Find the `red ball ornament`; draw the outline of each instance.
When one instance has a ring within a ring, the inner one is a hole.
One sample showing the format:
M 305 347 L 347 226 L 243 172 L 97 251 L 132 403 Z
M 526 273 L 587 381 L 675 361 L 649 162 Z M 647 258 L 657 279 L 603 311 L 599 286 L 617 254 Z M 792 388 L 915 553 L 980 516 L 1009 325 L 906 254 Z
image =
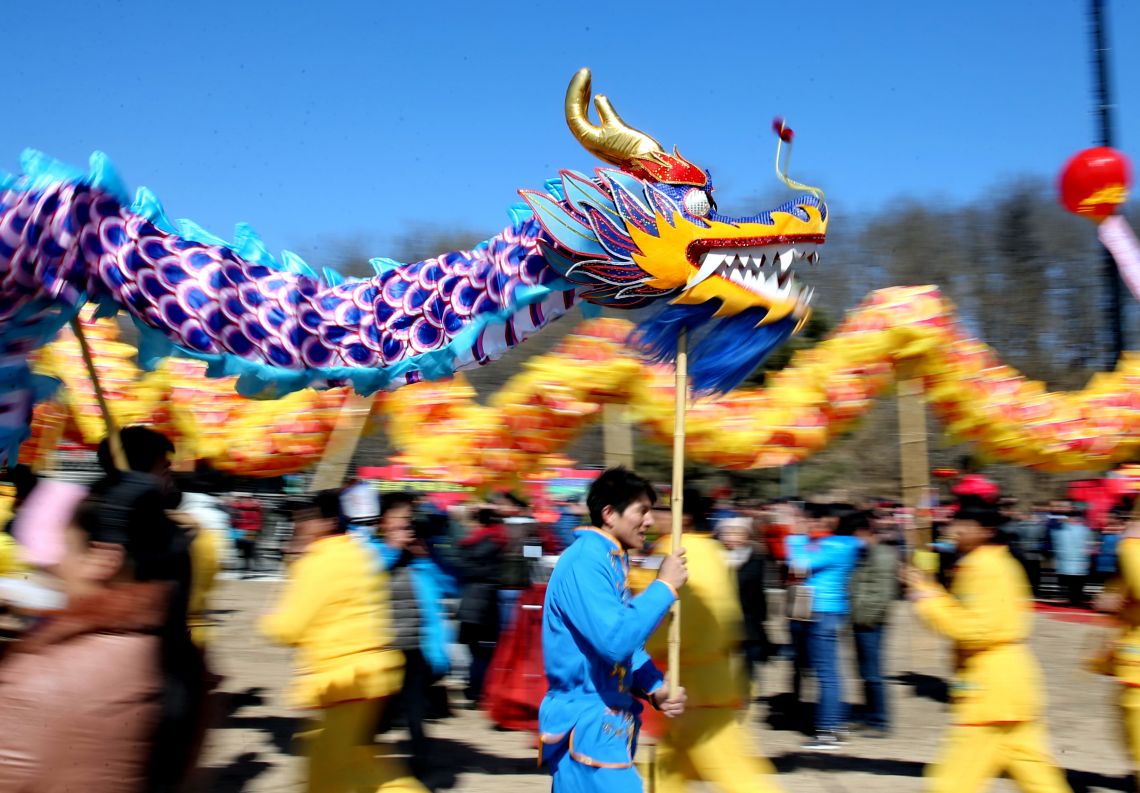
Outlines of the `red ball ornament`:
M 1106 147 L 1097 147 L 1081 151 L 1068 161 L 1061 172 L 1058 184 L 1061 204 L 1069 211 L 1099 221 L 1115 213 L 1118 207 L 1125 202 L 1132 180 L 1132 170 L 1128 159 L 1119 151 Z
M 773 129 L 783 142 L 787 143 L 791 143 L 795 134 L 791 128 L 786 126 L 785 120 L 781 117 L 776 117 L 773 121 Z

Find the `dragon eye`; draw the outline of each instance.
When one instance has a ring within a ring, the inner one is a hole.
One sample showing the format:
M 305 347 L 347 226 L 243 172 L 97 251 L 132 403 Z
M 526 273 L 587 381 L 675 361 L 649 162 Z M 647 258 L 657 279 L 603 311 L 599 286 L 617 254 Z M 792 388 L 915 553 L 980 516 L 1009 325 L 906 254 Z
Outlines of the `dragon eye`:
M 688 191 L 684 196 L 683 203 L 685 209 L 692 217 L 704 217 L 708 215 L 711 209 L 711 200 L 708 194 L 702 190 L 695 188 Z

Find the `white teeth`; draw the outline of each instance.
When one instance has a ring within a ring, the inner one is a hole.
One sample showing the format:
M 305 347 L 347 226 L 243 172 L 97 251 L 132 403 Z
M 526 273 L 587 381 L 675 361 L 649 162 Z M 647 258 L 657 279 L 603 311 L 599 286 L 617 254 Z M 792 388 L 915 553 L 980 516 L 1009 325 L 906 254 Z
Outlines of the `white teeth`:
M 690 280 L 688 284 L 689 287 L 695 286 L 706 279 L 719 268 L 726 258 L 723 254 L 711 252 L 702 257 L 700 270 Z
M 795 280 L 791 271 L 796 261 L 805 260 L 810 264 L 818 263 L 819 255 L 814 244 L 800 243 L 793 247 L 775 245 L 753 246 L 742 248 L 726 248 L 710 251 L 700 257 L 700 265 L 697 271 L 690 279 L 688 286 L 693 287 L 715 274 L 754 292 L 784 299 L 794 299 L 798 303 L 806 303 L 811 297 L 812 291 L 801 287 Z

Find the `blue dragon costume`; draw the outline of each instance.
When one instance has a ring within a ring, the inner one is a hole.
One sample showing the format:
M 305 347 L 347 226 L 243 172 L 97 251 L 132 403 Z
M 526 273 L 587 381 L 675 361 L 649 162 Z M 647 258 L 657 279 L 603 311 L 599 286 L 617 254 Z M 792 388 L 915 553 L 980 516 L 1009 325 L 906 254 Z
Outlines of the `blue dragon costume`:
M 588 175 L 566 170 L 539 191 L 520 191 L 524 202 L 510 208 L 511 226 L 469 251 L 457 251 L 409 264 L 374 258 L 374 277 L 352 280 L 327 269 L 320 275 L 293 253 L 275 258 L 252 230 L 242 224 L 228 243 L 188 221 L 171 221 L 153 194 L 141 188 L 133 199 L 106 157 L 96 152 L 86 174 L 35 151 L 24 152 L 21 176 L 0 174 L 0 457 L 12 452 L 26 433 L 28 411 L 44 386 L 28 370 L 27 357 L 91 302 L 104 317 L 125 309 L 141 330 L 140 361 L 147 368 L 171 353 L 207 360 L 209 376 L 238 375 L 238 392 L 268 399 L 296 390 L 350 385 L 364 394 L 487 364 L 581 302 L 622 309 L 662 304 L 639 323 L 632 341 L 656 361 L 672 359 L 680 332 L 691 333 L 690 364 L 694 388 L 707 393 L 728 391 L 806 321 L 811 293 L 794 278 L 793 265 L 802 260 L 814 263 L 826 235 L 827 209 L 817 189 L 773 209 L 743 218 L 718 213 L 709 174 L 623 122 L 603 95 L 594 99 L 601 124 L 589 120 L 590 72 L 577 72 L 566 94 L 566 120 L 583 146 L 610 166 Z

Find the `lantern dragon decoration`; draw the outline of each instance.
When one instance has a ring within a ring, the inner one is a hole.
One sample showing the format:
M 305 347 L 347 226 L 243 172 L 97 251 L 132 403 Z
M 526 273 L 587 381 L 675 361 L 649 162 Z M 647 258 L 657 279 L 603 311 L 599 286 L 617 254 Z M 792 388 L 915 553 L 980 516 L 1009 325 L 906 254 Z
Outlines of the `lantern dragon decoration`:
M 795 353 L 786 368 L 769 373 L 764 387 L 741 387 L 716 400 L 696 399 L 687 409 L 686 457 L 723 469 L 771 468 L 802 462 L 853 428 L 900 375 L 922 378 L 925 399 L 951 442 L 968 444 L 981 459 L 1058 473 L 1103 470 L 1136 458 L 1140 448 L 1140 355 L 1126 353 L 1114 372 L 1097 373 L 1081 391 L 1053 392 L 1002 362 L 996 351 L 969 333 L 950 300 L 934 286 L 877 289 L 849 312 L 826 340 Z M 633 326 L 623 318 L 605 317 L 582 322 L 550 352 L 532 357 L 482 405 L 461 375 L 446 382 L 425 382 L 374 396 L 371 405 L 374 430 L 384 427 L 400 461 L 423 475 L 485 487 L 513 487 L 522 476 L 548 469 L 587 425 L 601 418 L 603 404 L 622 404 L 647 437 L 667 445 L 674 440 L 675 377 L 667 367 L 647 365 L 625 345 Z M 146 422 L 168 434 L 187 458 L 210 461 L 217 469 L 242 475 L 272 476 L 304 470 L 322 458 L 346 398 L 345 390 L 304 390 L 273 401 L 248 400 L 234 394 L 232 381 L 204 379 L 201 362 L 168 358 L 155 372 L 141 373 L 133 362 L 133 347 L 120 341 L 113 322 L 84 323 L 117 423 Z M 93 449 L 106 432 L 89 380 L 82 372 L 78 344 L 66 333 L 36 354 L 37 369 L 65 381 L 59 399 L 38 404 L 32 437 L 21 452 L 34 464 L 36 452 L 51 453 L 51 431 Z M 958 471 L 938 469 L 935 477 L 956 479 Z
M 172 222 L 145 187 L 132 199 L 105 155 L 96 153 L 86 174 L 36 152 L 24 152 L 22 176 L 0 175 L 0 367 L 10 390 L 0 396 L 0 414 L 10 418 L 0 449 L 10 448 L 37 388 L 26 366 L 27 354 L 50 340 L 87 303 L 97 304 L 100 317 L 125 310 L 141 330 L 140 361 L 149 368 L 171 353 L 206 360 L 208 376 L 238 375 L 237 390 L 247 396 L 274 398 L 301 389 L 350 385 L 365 394 L 486 364 L 582 302 L 624 309 L 660 303 L 661 309 L 638 324 L 632 339 L 654 360 L 670 360 L 681 330 L 694 334 L 689 358 L 695 390 L 720 393 L 734 386 L 807 319 L 811 294 L 794 277 L 793 264 L 816 261 L 828 224 L 821 191 L 781 178 L 806 193 L 771 210 L 743 217 L 722 215 L 715 206 L 711 175 L 624 123 L 604 96 L 594 98 L 601 124 L 589 120 L 590 72 L 576 73 L 566 94 L 566 120 L 579 142 L 613 168 L 599 168 L 593 177 L 567 170 L 511 208 L 511 226 L 475 247 L 408 264 L 373 258 L 374 277 L 351 280 L 325 269 L 323 281 L 302 259 L 286 251 L 277 259 L 248 227 L 240 225 L 232 242 L 225 242 L 187 221 Z

